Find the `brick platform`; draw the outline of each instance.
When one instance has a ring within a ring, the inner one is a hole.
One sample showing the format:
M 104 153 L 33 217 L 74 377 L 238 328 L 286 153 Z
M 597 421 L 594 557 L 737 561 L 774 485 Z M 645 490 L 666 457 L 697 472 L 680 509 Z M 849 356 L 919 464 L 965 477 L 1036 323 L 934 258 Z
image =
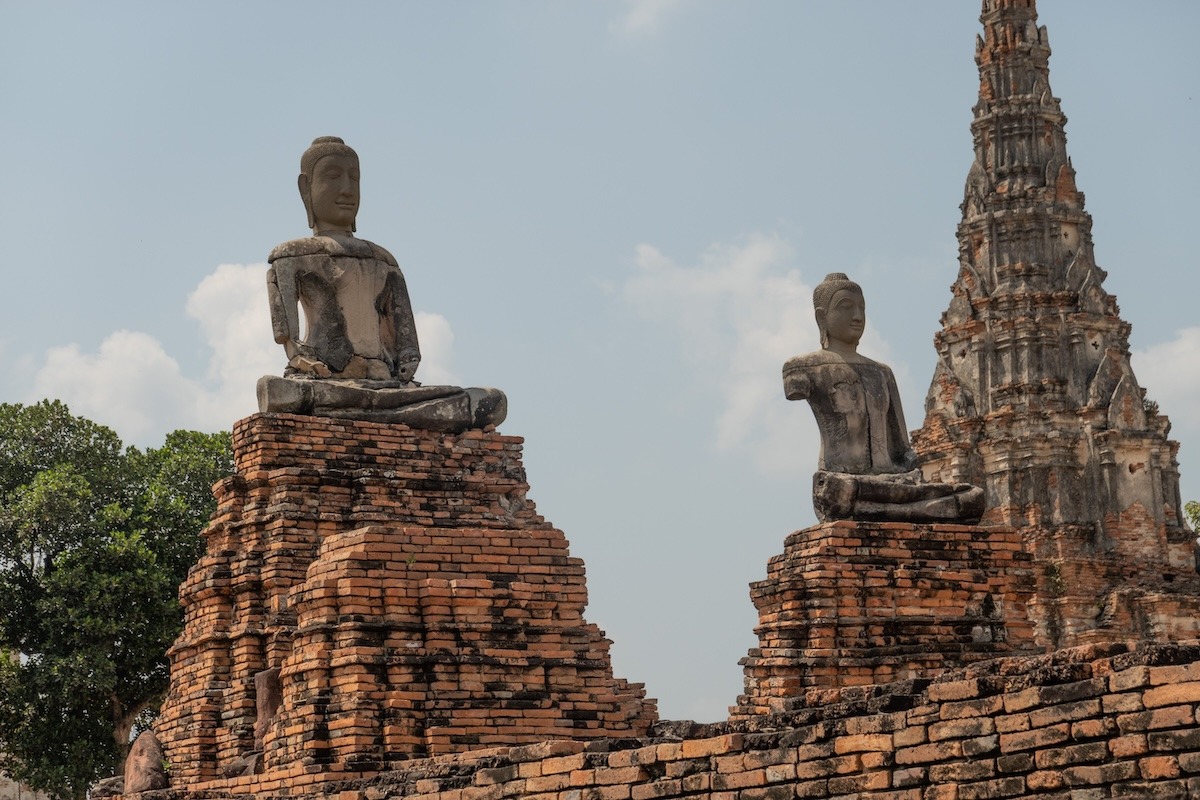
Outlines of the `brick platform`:
M 758 644 L 742 662 L 745 673 L 745 693 L 732 713 L 735 720 L 789 709 L 804 689 L 876 684 L 917 677 L 931 678 L 946 670 L 984 659 L 1035 651 L 1026 605 L 1035 590 L 1030 557 L 1023 549 L 1021 534 L 1010 528 L 951 525 L 839 521 L 820 524 L 789 535 L 783 553 L 769 559 L 767 578 L 751 585 L 751 597 L 759 613 Z
M 261 750 L 259 770 L 299 763 L 334 774 L 343 769 L 370 769 L 395 760 L 497 745 L 516 745 L 551 739 L 643 735 L 657 716 L 640 685 L 613 679 L 606 638 L 581 617 L 587 598 L 583 563 L 569 555 L 565 536 L 542 519 L 528 499 L 519 438 L 475 431 L 453 435 L 412 430 L 402 426 L 260 413 L 236 424 L 234 431 L 236 474 L 217 486 L 218 509 L 205 533 L 208 548 L 180 590 L 186 626 L 170 652 L 172 681 L 156 730 L 166 749 L 174 785 L 191 785 L 247 768 L 246 756 Z M 276 668 L 281 702 L 268 727 L 260 724 L 255 678 Z

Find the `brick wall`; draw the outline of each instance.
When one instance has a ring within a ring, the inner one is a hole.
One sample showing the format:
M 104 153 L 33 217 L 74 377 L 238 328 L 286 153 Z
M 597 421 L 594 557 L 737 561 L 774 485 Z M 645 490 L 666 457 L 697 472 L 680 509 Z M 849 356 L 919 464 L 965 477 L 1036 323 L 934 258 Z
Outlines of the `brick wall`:
M 1017 657 L 984 662 L 928 680 L 807 692 L 805 707 L 789 713 L 709 726 L 662 723 L 651 737 L 581 741 L 555 741 L 514 748 L 493 748 L 409 761 L 385 772 L 356 773 L 323 771 L 298 764 L 279 771 L 160 793 L 173 798 L 336 798 L 340 800 L 501 800 L 644 800 L 697 797 L 719 800 L 780 800 L 796 798 L 859 798 L 863 800 L 972 800 L 976 798 L 1035 797 L 1062 800 L 1120 797 L 1186 798 L 1200 795 L 1200 643 L 1147 645 L 1093 645 L 1036 657 Z

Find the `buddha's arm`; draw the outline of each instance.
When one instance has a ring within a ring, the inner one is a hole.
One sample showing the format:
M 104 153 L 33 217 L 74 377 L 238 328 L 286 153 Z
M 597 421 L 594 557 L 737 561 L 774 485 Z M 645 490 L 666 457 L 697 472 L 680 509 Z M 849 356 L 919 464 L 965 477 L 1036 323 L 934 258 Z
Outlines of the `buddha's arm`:
M 786 363 L 783 368 L 783 380 L 785 396 L 788 400 L 803 400 L 810 398 L 812 386 L 811 378 L 807 368 L 796 363 L 794 359 Z
M 889 398 L 888 411 L 888 448 L 893 457 L 895 463 L 910 471 L 918 466 L 918 460 L 909 440 L 907 428 L 905 422 L 898 388 L 893 374 L 890 368 L 885 367 Z
M 418 338 L 410 299 L 402 272 L 397 268 L 393 273 L 389 282 L 392 295 L 392 324 L 397 348 L 396 369 L 398 378 L 407 381 L 412 379 L 421 359 Z
M 301 333 L 299 328 L 298 297 L 296 278 L 296 266 L 286 257 L 274 263 L 267 271 L 268 292 L 274 340 L 288 349 L 292 343 L 300 339 Z

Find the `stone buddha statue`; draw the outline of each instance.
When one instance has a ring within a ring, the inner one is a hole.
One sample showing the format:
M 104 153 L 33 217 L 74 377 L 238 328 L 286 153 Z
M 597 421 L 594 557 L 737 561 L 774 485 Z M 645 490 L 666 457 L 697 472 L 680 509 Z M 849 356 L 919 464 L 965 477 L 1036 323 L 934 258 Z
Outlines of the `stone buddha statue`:
M 841 273 L 830 273 L 814 291 L 815 314 L 823 349 L 787 360 L 783 368 L 784 393 L 789 400 L 809 400 L 821 435 L 821 450 L 813 491 L 814 507 L 820 520 L 850 519 L 905 521 L 977 522 L 984 511 L 984 490 L 968 484 L 925 483 L 908 438 L 895 379 L 889 367 L 856 352 L 865 327 L 865 301 L 861 288 Z
M 313 236 L 282 243 L 270 253 L 267 281 L 274 338 L 282 345 L 289 360 L 283 377 L 265 375 L 258 383 L 259 410 L 404 423 L 417 428 L 452 431 L 498 425 L 506 416 L 506 398 L 500 390 L 421 385 L 413 379 L 421 357 L 411 304 L 403 274 L 393 256 L 384 248 L 355 236 L 355 222 L 360 200 L 360 169 L 358 155 L 338 137 L 318 137 L 302 156 L 298 185 Z M 305 330 L 301 332 L 301 308 Z

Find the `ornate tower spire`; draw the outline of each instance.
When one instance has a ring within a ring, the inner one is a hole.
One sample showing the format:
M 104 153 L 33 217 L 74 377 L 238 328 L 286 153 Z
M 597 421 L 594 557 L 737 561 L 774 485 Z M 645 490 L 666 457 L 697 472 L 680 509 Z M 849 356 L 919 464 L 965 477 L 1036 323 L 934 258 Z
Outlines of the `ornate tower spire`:
M 1120 318 L 1116 301 L 1101 286 L 1107 274 L 1095 264 L 1089 216 L 1066 149 L 1065 117 L 1049 86 L 1047 28 L 1037 26 L 1036 0 L 983 0 L 981 19 L 984 30 L 975 50 L 981 85 L 972 123 L 974 159 L 967 178 L 958 235 L 960 270 L 935 343 L 939 359 L 926 404 L 926 421 L 913 439 L 928 479 L 971 482 L 986 486 L 989 520 L 1025 529 L 1041 559 L 1061 570 L 1078 561 L 1077 584 L 1079 608 L 1041 632 L 1054 645 L 1102 637 L 1103 613 L 1084 619 L 1097 600 L 1125 591 L 1130 578 L 1178 572 L 1181 583 L 1195 579 L 1195 538 L 1182 521 L 1178 484 L 1177 443 L 1167 439 L 1170 424 L 1144 396 L 1129 363 L 1129 325 Z M 1046 584 L 1039 593 L 1042 603 L 1064 608 L 1069 598 Z

